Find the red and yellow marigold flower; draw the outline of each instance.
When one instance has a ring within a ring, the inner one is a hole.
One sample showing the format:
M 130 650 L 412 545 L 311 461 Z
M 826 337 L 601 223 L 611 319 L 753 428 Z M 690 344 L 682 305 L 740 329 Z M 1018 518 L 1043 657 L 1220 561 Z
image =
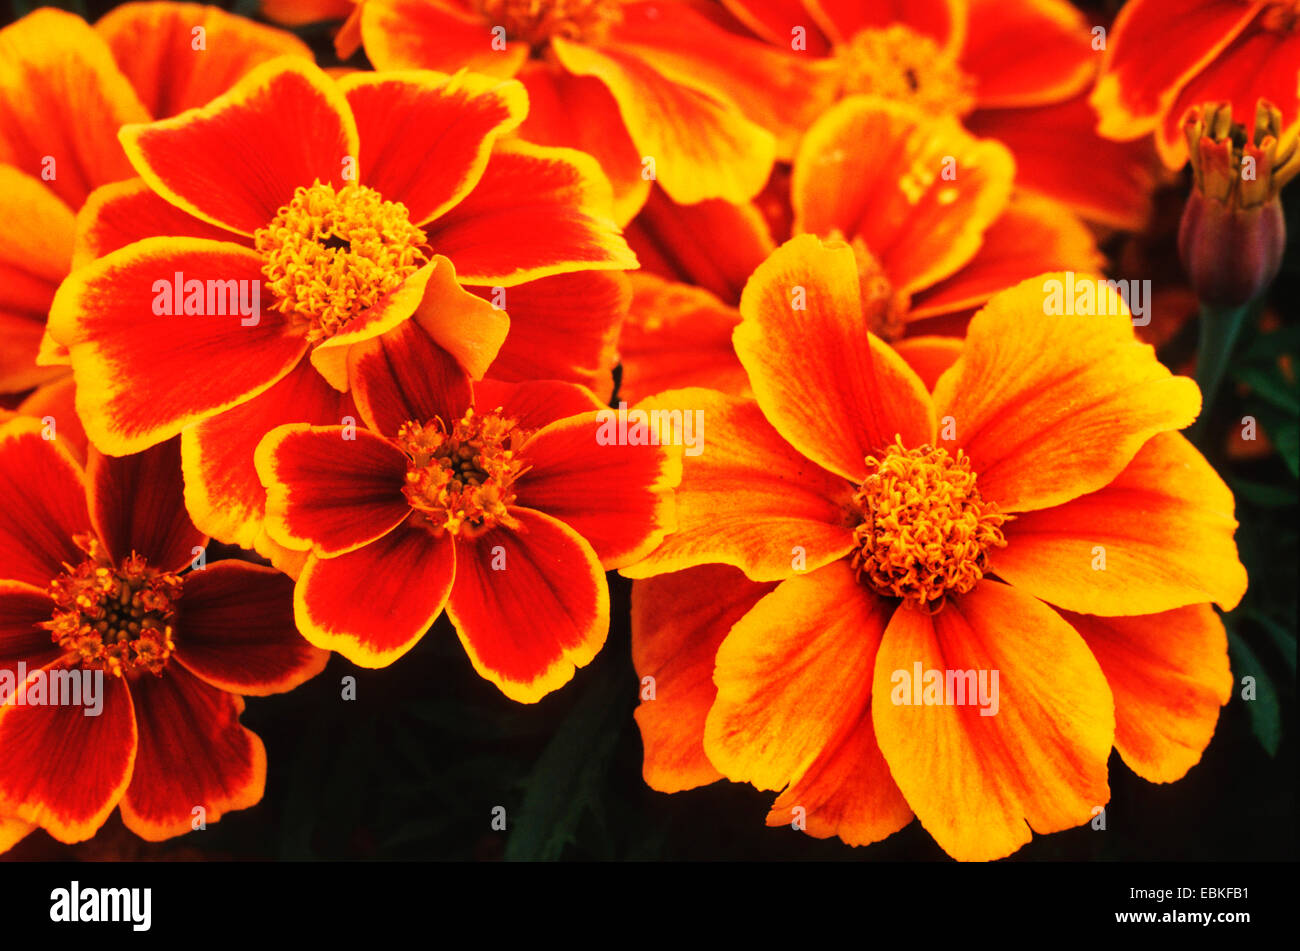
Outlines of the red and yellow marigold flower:
M 1225 102 L 1237 117 L 1253 116 L 1258 99 L 1268 99 L 1280 109 L 1280 128 L 1287 129 L 1300 118 L 1300 3 L 1289 0 L 1129 0 L 1117 17 L 1091 101 L 1099 116 L 1098 130 L 1102 135 L 1119 140 L 1133 139 L 1153 132 L 1160 155 L 1169 168 L 1181 168 L 1189 156 L 1181 124 L 1189 108 L 1208 102 Z
M 350 350 L 412 318 L 477 378 L 500 359 L 499 376 L 599 376 L 598 362 L 613 361 L 612 340 L 627 291 L 616 271 L 636 264 L 610 218 L 610 187 L 589 155 L 499 138 L 519 124 L 528 106 L 520 84 L 466 73 L 350 74 L 336 83 L 312 65 L 282 59 L 257 68 L 211 104 L 167 121 L 125 127 L 121 137 L 139 178 L 100 188 L 84 210 L 76 257 L 83 265 L 61 286 L 51 310 L 50 334 L 68 348 L 77 384 L 77 406 L 90 438 L 105 453 L 130 453 L 182 432 L 187 501 L 198 526 L 221 540 L 257 549 L 292 570 L 261 529 L 264 495 L 251 462 L 261 435 L 284 422 L 345 423 L 354 410 L 347 393 Z M 219 307 L 216 314 L 181 313 L 181 291 L 160 293 L 155 283 L 184 279 L 187 302 L 191 287 L 257 289 L 264 303 L 254 318 Z M 502 347 L 512 320 L 520 318 L 519 342 L 508 351 Z M 567 340 L 546 332 L 551 325 L 567 330 Z
M 428 68 L 451 72 L 463 68 L 518 79 L 528 88 L 532 109 L 520 132 L 532 141 L 578 148 L 596 157 L 614 185 L 619 219 L 626 222 L 641 206 L 656 179 L 676 202 L 691 203 L 714 197 L 742 203 L 759 193 L 778 155 L 788 155 L 795 136 L 822 104 L 821 85 L 810 66 L 788 52 L 727 32 L 687 3 L 674 0 L 365 0 L 356 15 L 367 55 L 378 70 Z
M 1099 64 L 1090 22 L 1066 0 L 910 0 L 721 0 L 753 34 L 787 50 L 798 41 L 826 74 L 833 96 L 868 94 L 914 105 L 929 114 L 957 116 L 973 133 L 1001 140 L 1017 158 L 1018 184 L 1066 203 L 1087 219 L 1119 228 L 1140 229 L 1150 209 L 1150 194 L 1156 182 L 1146 144 L 1122 145 L 1099 138 L 1086 97 Z
M 852 247 L 862 276 L 877 286 L 882 303 L 866 315 L 872 331 L 892 342 L 905 335 L 959 334 L 968 316 L 996 293 L 1040 272 L 1061 270 L 1096 271 L 1104 262 L 1088 229 L 1058 202 L 1015 189 L 1016 162 L 1002 143 L 972 135 L 953 117 L 928 115 L 915 106 L 869 96 L 853 96 L 838 102 L 811 127 L 801 142 L 792 167 L 788 194 L 792 231 L 842 239 Z M 666 241 L 646 249 L 642 230 L 632 243 L 662 271 L 703 286 L 688 289 L 648 275 L 634 275 L 635 296 L 621 341 L 624 386 L 634 398 L 662 389 L 699 384 L 733 393 L 745 380 L 731 346 L 731 330 L 740 318 L 725 295 L 775 247 L 761 215 L 713 203 L 696 209 L 679 209 L 684 223 L 664 208 L 658 220 Z M 656 263 L 653 248 L 664 248 Z
M 232 15 L 216 7 L 167 2 L 142 2 L 120 5 L 91 27 L 74 15 L 54 9 L 39 9 L 0 31 L 0 342 L 0 392 L 21 392 L 39 384 L 56 384 L 64 392 L 53 399 L 71 399 L 71 382 L 57 349 L 46 342 L 47 365 L 36 364 L 50 304 L 58 285 L 68 272 L 73 253 L 75 216 L 94 188 L 135 175 L 115 137 L 121 125 L 167 117 L 209 101 L 255 65 L 285 54 L 311 60 L 311 51 L 291 34 Z
M 768 823 L 787 824 L 802 806 L 810 834 L 863 844 L 883 839 L 917 816 L 942 848 L 959 860 L 1008 856 L 1031 837 L 1087 823 L 1108 800 L 1107 761 L 1112 744 L 1136 771 L 1154 781 L 1176 780 L 1200 757 L 1231 687 L 1224 630 L 1209 602 L 1231 609 L 1243 595 L 1247 579 L 1235 549 L 1232 493 L 1179 431 L 1194 420 L 1201 402 L 1194 382 L 1170 374 L 1137 338 L 1119 296 L 1095 280 L 1094 315 L 1049 315 L 1049 283 L 1066 275 L 1040 275 L 996 296 L 972 319 L 966 338 L 932 388 L 868 327 L 880 299 L 862 279 L 852 247 L 803 235 L 785 244 L 755 273 L 744 294 L 734 342 L 754 396 L 746 399 L 697 388 L 644 399 L 641 408 L 697 408 L 710 420 L 708 451 L 684 460 L 676 531 L 627 574 L 637 578 L 682 571 L 639 584 L 634 594 L 634 649 L 640 675 L 656 677 L 656 696 L 640 708 L 648 782 L 669 792 L 724 777 L 780 792 Z M 993 716 L 973 706 L 894 703 L 895 673 L 923 670 L 1000 670 L 1000 707 Z
M 476 670 L 514 700 L 531 703 L 565 683 L 600 650 L 609 626 L 609 600 L 603 571 L 633 564 L 674 528 L 672 490 L 680 478 L 680 447 L 668 445 L 608 445 L 599 440 L 601 403 L 585 388 L 561 382 L 472 383 L 417 322 L 411 321 L 354 348 L 354 398 L 368 428 L 349 432 L 338 426 L 285 425 L 270 432 L 257 448 L 256 465 L 268 493 L 266 530 L 281 546 L 309 552 L 294 593 L 298 628 L 309 641 L 367 667 L 387 666 L 410 649 L 445 608 Z
M 85 706 L 32 704 L 17 683 L 0 710 L 0 825 L 0 847 L 7 847 L 30 827 L 39 826 L 64 843 L 89 839 L 118 806 L 127 827 L 145 839 L 158 840 L 189 832 L 199 806 L 207 823 L 261 800 L 267 759 L 260 739 L 238 723 L 246 695 L 260 696 L 289 690 L 322 670 L 329 655 L 307 644 L 293 628 L 291 580 L 275 570 L 236 561 L 195 563 L 207 540 L 186 517 L 180 480 L 180 448 L 176 439 L 133 457 L 111 458 L 92 451 L 85 471 L 57 441 L 44 438 L 40 421 L 17 418 L 0 427 L 0 673 L 15 681 L 24 664 L 29 683 L 59 670 L 103 676 L 99 715 L 87 716 Z

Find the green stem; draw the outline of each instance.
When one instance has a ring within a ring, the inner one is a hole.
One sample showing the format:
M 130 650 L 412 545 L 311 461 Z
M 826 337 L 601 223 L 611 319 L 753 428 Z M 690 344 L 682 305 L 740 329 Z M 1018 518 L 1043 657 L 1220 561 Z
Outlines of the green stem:
M 1202 406 L 1199 418 L 1191 428 L 1189 435 L 1198 445 L 1202 443 L 1208 422 L 1238 339 L 1249 315 L 1257 309 L 1262 296 L 1240 306 L 1220 308 L 1201 302 L 1199 321 L 1199 344 L 1197 353 L 1195 378 L 1202 393 Z

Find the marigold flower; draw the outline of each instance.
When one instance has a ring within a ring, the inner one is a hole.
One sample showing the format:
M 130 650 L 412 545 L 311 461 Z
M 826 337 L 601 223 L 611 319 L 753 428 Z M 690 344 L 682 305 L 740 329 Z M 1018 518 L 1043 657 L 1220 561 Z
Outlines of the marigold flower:
M 800 144 L 791 172 L 788 202 L 792 210 L 792 231 L 845 239 L 854 250 L 863 279 L 876 284 L 878 302 L 866 315 L 871 331 L 893 342 L 905 334 L 960 333 L 965 318 L 994 294 L 1038 273 L 1057 270 L 1098 271 L 1104 262 L 1088 229 L 1064 207 L 1041 196 L 1013 191 L 1016 163 L 1001 143 L 972 136 L 952 117 L 931 117 L 913 106 L 862 95 L 840 101 L 812 126 Z M 730 330 L 740 319 L 728 299 L 713 296 L 736 284 L 739 270 L 751 273 L 774 246 L 757 214 L 730 214 L 715 205 L 699 211 L 687 210 L 696 238 L 669 242 L 673 274 L 701 283 L 708 290 L 682 289 L 648 275 L 634 276 L 635 295 L 621 343 L 625 391 L 635 398 L 663 389 L 699 384 L 730 392 L 745 379 L 732 349 Z M 750 235 L 761 231 L 766 240 L 743 240 L 747 221 Z M 730 254 L 713 254 L 715 244 L 730 248 Z M 644 246 L 633 238 L 640 255 Z
M 1288 0 L 1130 0 L 1119 13 L 1103 59 L 1102 70 L 1090 99 L 1099 116 L 1098 132 L 1113 139 L 1130 140 L 1154 131 L 1159 154 L 1169 168 L 1181 168 L 1189 156 L 1181 124 L 1189 108 L 1210 101 L 1226 101 L 1234 115 L 1250 116 L 1261 97 L 1278 105 L 1283 129 L 1300 119 L 1300 4 Z
M 1285 221 L 1279 195 L 1282 186 L 1300 172 L 1299 124 L 1283 134 L 1277 108 L 1261 100 L 1256 109 L 1252 135 L 1248 138 L 1243 123 L 1233 123 L 1230 103 L 1209 104 L 1191 109 L 1183 125 L 1195 177 L 1179 230 L 1179 251 L 1197 297 L 1214 306 L 1231 307 L 1247 303 L 1268 287 L 1280 268 L 1286 239 Z
M 652 182 L 657 180 L 676 202 L 692 203 L 711 198 L 745 202 L 760 191 L 778 154 L 788 155 L 796 134 L 825 103 L 817 73 L 791 54 L 727 32 L 685 2 L 655 0 L 366 0 L 355 15 L 367 55 L 378 70 L 429 68 L 450 72 L 463 68 L 521 80 L 528 89 L 533 108 L 520 133 L 532 141 L 578 148 L 595 156 L 614 184 L 619 221 L 628 221 L 645 201 Z
M 89 839 L 117 806 L 128 829 L 153 842 L 190 831 L 199 805 L 207 823 L 261 800 L 267 758 L 260 739 L 238 723 L 244 697 L 284 692 L 322 671 L 329 656 L 300 638 L 292 625 L 291 580 L 271 569 L 236 561 L 194 564 L 207 539 L 190 522 L 184 509 L 178 441 L 173 440 L 139 455 L 115 459 L 92 451 L 85 471 L 55 440 L 44 439 L 39 421 L 19 417 L 0 424 L 0 488 L 7 502 L 0 517 L 0 678 L 14 688 L 0 708 L 0 817 L 0 847 L 8 847 L 25 826 L 40 826 L 61 842 Z M 27 687 L 59 670 L 102 677 L 101 709 L 93 716 L 85 705 L 37 703 Z M 15 682 L 24 668 L 29 676 L 24 686 Z
M 1086 94 L 1098 67 L 1092 25 L 1067 0 L 1023 0 L 1011 5 L 998 0 L 875 0 L 772 2 L 768 0 L 723 0 L 723 4 L 754 34 L 786 50 L 796 43 L 827 73 L 834 96 L 875 95 L 914 106 L 929 114 L 960 118 L 973 133 L 1002 141 L 1016 157 L 1019 184 L 1065 203 L 1086 218 L 1119 228 L 1141 228 L 1150 209 L 1150 193 L 1156 184 L 1146 144 L 1120 145 L 1098 137 Z
M 916 816 L 955 859 L 998 859 L 1040 834 L 1082 825 L 1108 800 L 1107 760 L 1112 744 L 1142 774 L 1160 782 L 1178 778 L 1199 758 L 1230 688 L 1224 629 L 1207 602 L 1236 606 L 1247 584 L 1235 547 L 1232 493 L 1178 430 L 1194 420 L 1201 402 L 1194 382 L 1171 375 L 1137 339 L 1120 298 L 1100 282 L 1106 314 L 1047 316 L 1045 274 L 996 295 L 973 319 L 959 353 L 930 390 L 903 358 L 867 329 L 863 288 L 852 247 L 801 235 L 781 247 L 755 274 L 745 291 L 734 342 L 755 396 L 740 398 L 702 389 L 672 391 L 643 401 L 643 408 L 695 407 L 710 419 L 709 452 L 684 459 L 676 533 L 625 574 L 635 578 L 691 570 L 640 584 L 634 598 L 634 648 L 640 674 L 656 676 L 656 697 L 639 716 L 647 746 L 646 778 L 657 788 L 675 791 L 721 776 L 781 792 L 769 822 L 789 823 L 795 806 L 805 809 L 808 832 L 864 845 L 892 834 Z M 923 670 L 1001 672 L 997 714 L 969 705 L 900 703 L 895 673 Z
M 67 275 L 73 252 L 75 215 L 93 189 L 134 175 L 116 138 L 120 125 L 170 116 L 216 97 L 251 67 L 284 54 L 311 60 L 311 51 L 293 35 L 237 17 L 216 7 L 172 2 L 123 3 L 92 26 L 69 12 L 41 8 L 0 31 L 0 222 L 0 341 L 0 392 L 20 392 L 37 385 L 60 381 L 58 400 L 72 397 L 65 354 L 48 339 L 42 344 L 49 307 L 59 282 Z M 202 29 L 204 49 L 195 53 L 196 29 Z M 43 366 L 35 362 L 43 349 Z
M 187 499 L 197 524 L 216 538 L 258 550 L 291 571 L 297 568 L 261 529 L 264 496 L 251 459 L 260 436 L 283 422 L 340 423 L 352 415 L 347 368 L 350 348 L 414 318 L 476 378 L 499 357 L 512 317 L 520 317 L 521 334 L 499 375 L 595 376 L 594 361 L 613 360 L 611 338 L 627 293 L 621 277 L 600 273 L 636 264 L 609 216 L 609 185 L 588 155 L 497 138 L 518 124 L 527 107 L 520 84 L 466 73 L 350 74 L 336 83 L 314 66 L 281 59 L 254 70 L 218 100 L 168 121 L 124 128 L 122 141 L 141 178 L 106 186 L 91 197 L 79 241 L 80 268 L 61 286 L 51 311 L 50 334 L 68 347 L 77 382 L 77 406 L 92 441 L 104 451 L 125 454 L 182 432 Z M 214 286 L 267 293 L 260 312 L 247 317 L 230 306 L 209 313 Z M 570 331 L 578 343 L 570 348 L 547 324 Z M 208 292 L 190 308 L 190 287 Z
M 269 432 L 257 448 L 256 467 L 268 492 L 266 530 L 285 547 L 310 552 L 294 590 L 297 626 L 308 640 L 366 667 L 387 666 L 411 648 L 445 608 L 476 670 L 514 700 L 531 703 L 562 685 L 597 654 L 608 631 L 609 605 L 604 570 L 633 564 L 674 528 L 672 490 L 680 478 L 680 448 L 672 445 L 605 445 L 598 439 L 600 402 L 580 386 L 558 382 L 501 383 L 487 380 L 474 385 L 416 322 L 407 322 L 391 333 L 357 345 L 353 394 L 368 428 L 349 433 L 339 426 L 286 425 Z

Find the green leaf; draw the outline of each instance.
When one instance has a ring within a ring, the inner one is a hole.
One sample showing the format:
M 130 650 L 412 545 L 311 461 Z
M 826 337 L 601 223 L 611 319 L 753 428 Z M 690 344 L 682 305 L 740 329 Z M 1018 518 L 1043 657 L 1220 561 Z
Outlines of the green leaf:
M 1269 509 L 1296 505 L 1299 500 L 1294 487 L 1287 487 L 1238 478 L 1229 479 L 1235 497 L 1245 500 L 1258 507 Z
M 1233 628 L 1228 627 L 1229 651 L 1232 663 L 1234 679 L 1233 691 L 1240 697 L 1241 679 L 1246 676 L 1253 677 L 1255 682 L 1255 699 L 1241 701 L 1246 703 L 1252 727 L 1252 731 L 1269 757 L 1274 757 L 1280 745 L 1282 726 L 1279 698 L 1272 680 L 1249 645 Z
M 1300 389 L 1285 379 L 1276 367 L 1244 367 L 1234 371 L 1234 376 L 1237 380 L 1250 386 L 1253 393 L 1263 400 L 1280 409 L 1290 417 L 1300 417 Z

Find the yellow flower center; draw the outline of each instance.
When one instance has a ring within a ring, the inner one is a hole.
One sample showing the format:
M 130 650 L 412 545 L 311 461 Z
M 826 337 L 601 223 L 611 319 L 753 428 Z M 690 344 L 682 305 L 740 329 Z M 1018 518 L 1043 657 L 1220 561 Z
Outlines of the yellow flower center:
M 527 43 L 538 52 L 552 37 L 559 36 L 573 41 L 597 42 L 604 38 L 610 28 L 622 19 L 621 0 L 480 0 L 480 8 L 483 15 L 493 26 L 503 26 L 508 40 Z
M 299 187 L 290 202 L 281 208 L 271 223 L 254 234 L 255 248 L 265 257 L 262 272 L 275 299 L 272 307 L 307 325 L 307 340 L 314 343 L 340 332 L 349 322 L 391 292 L 427 261 L 425 234 L 410 222 L 405 205 L 383 200 L 377 191 L 351 182 L 336 191 L 332 185 L 316 182 L 310 187 Z
M 425 424 L 409 420 L 399 430 L 397 441 L 409 460 L 404 492 L 411 507 L 425 516 L 434 529 L 473 537 L 496 525 L 515 527 L 517 523 L 507 510 L 515 498 L 514 481 L 528 469 L 516 452 L 529 433 L 519 427 L 515 420 L 504 416 L 499 409 L 480 415 L 471 409 L 448 430 L 441 418 Z
M 74 540 L 89 557 L 50 583 L 49 594 L 57 606 L 51 620 L 42 625 L 51 631 L 53 641 L 64 650 L 78 655 L 83 668 L 102 669 L 118 677 L 144 670 L 159 675 L 174 650 L 176 603 L 183 589 L 180 576 L 150 567 L 141 556 L 133 554 L 115 566 L 99 542 L 90 535 L 80 535 Z
M 1190 109 L 1183 121 L 1183 132 L 1188 145 L 1195 190 L 1206 197 L 1233 208 L 1256 208 L 1275 200 L 1283 186 L 1300 173 L 1300 142 L 1295 131 L 1283 133 L 1281 112 L 1274 105 L 1262 99 L 1257 102 L 1253 140 L 1242 122 L 1233 121 L 1231 105 L 1225 102 L 1208 102 Z
M 868 29 L 858 32 L 847 42 L 836 47 L 834 54 L 841 82 L 841 95 L 870 94 L 915 105 L 928 113 L 964 116 L 975 107 L 975 81 L 960 68 L 955 57 L 943 49 L 931 38 L 901 24 L 893 24 L 882 29 Z
M 1007 545 L 1001 527 L 1009 518 L 981 498 L 969 460 L 959 449 L 955 460 L 945 449 L 928 446 L 906 450 L 899 440 L 879 458 L 870 455 L 866 460 L 868 475 L 853 498 L 861 519 L 854 533 L 857 546 L 851 559 L 860 582 L 880 594 L 912 602 L 931 611 L 940 610 L 948 593 L 967 593 L 987 573 L 989 551 Z

